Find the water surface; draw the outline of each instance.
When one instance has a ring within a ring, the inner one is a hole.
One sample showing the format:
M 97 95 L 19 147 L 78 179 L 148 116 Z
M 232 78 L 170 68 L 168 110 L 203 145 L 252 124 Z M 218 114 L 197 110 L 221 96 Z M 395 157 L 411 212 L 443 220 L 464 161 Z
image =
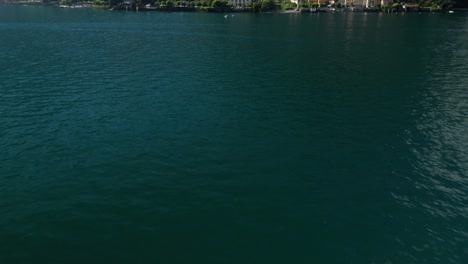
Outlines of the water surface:
M 237 14 L 224 19 L 224 14 L 143 12 L 113 12 L 101 10 L 0 6 L 0 199 L 0 263 L 410 263 L 466 263 L 468 252 L 468 99 L 468 16 L 461 14 L 264 14 Z

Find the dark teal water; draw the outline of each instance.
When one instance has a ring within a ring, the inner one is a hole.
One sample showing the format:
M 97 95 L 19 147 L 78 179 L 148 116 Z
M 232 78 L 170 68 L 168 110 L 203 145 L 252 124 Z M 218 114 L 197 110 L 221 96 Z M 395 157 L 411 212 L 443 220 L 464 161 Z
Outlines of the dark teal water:
M 464 14 L 299 14 L 236 14 L 225 19 L 223 14 L 178 13 L 142 13 L 13 6 L 0 6 L 0 263 L 468 263 L 468 17 Z

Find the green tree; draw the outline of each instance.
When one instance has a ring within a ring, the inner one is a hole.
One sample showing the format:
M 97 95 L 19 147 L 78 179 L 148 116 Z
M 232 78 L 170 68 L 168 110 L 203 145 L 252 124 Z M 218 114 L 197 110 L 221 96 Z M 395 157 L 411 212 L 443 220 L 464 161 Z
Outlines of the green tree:
M 287 1 L 282 1 L 281 4 L 281 9 L 284 10 L 290 10 L 296 8 L 296 4 L 290 1 L 291 0 L 285 0 Z
M 168 0 L 167 2 L 166 0 L 166 8 L 168 8 L 169 9 L 174 8 L 175 5 L 173 1 L 172 0 Z
M 455 4 L 459 4 L 466 1 L 462 0 L 456 0 L 458 1 L 452 0 L 421 0 L 419 1 L 418 1 L 421 7 L 428 7 L 437 8 L 448 9 L 452 8 Z
M 251 6 L 253 12 L 257 12 L 261 10 L 261 4 L 257 2 L 253 2 Z
M 261 10 L 264 11 L 271 10 L 275 9 L 275 4 L 273 0 L 263 0 L 261 4 Z
M 227 1 L 223 0 L 215 0 L 213 1 L 211 6 L 216 9 L 221 9 L 219 10 L 227 8 L 229 5 L 229 3 Z

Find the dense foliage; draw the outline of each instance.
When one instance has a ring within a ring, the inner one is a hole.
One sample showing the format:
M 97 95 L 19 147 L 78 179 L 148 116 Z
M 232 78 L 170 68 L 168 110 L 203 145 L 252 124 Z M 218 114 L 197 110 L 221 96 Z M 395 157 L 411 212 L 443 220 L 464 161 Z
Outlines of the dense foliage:
M 232 9 L 232 5 L 226 0 L 130 0 L 133 6 L 144 6 L 148 4 L 153 6 L 169 8 L 182 7 L 213 8 L 211 9 L 224 10 Z M 390 0 L 385 6 L 376 5 L 383 10 L 393 9 L 397 9 L 405 3 L 409 4 L 410 3 L 419 4 L 421 8 L 444 9 L 450 9 L 454 7 L 468 8 L 468 0 Z M 251 4 L 247 5 L 246 9 L 251 10 L 255 12 L 273 10 L 280 7 L 283 10 L 289 10 L 297 8 L 297 5 L 289 0 L 253 0 Z M 72 4 L 82 2 L 91 2 L 95 5 L 116 6 L 123 4 L 125 0 L 58 0 L 58 2 L 62 4 Z M 313 0 L 309 1 L 302 1 L 300 5 L 303 7 L 318 7 L 319 0 Z M 342 6 L 343 0 L 330 4 L 330 7 L 340 8 Z M 329 2 L 320 0 L 320 6 L 328 6 Z M 47 3 L 56 2 L 57 0 L 42 0 L 43 3 Z M 6 2 L 23 2 L 28 0 L 9 0 Z M 351 0 L 348 3 L 353 1 Z
M 275 2 L 272 0 L 263 0 L 261 4 L 261 10 L 264 11 L 271 10 L 275 9 Z
M 455 1 L 451 0 L 420 0 L 419 2 L 420 6 L 425 7 L 430 7 L 446 9 L 452 8 L 455 3 Z
M 280 6 L 281 4 L 281 9 L 284 10 L 291 10 L 296 8 L 297 7 L 296 3 L 294 3 L 288 0 L 283 0 L 282 2 L 281 0 Z
M 413 3 L 418 4 L 422 7 L 430 7 L 435 8 L 448 9 L 452 8 L 455 4 L 461 5 L 467 2 L 466 0 L 414 0 L 404 1 L 394 0 L 393 3 L 394 4 L 409 3 Z

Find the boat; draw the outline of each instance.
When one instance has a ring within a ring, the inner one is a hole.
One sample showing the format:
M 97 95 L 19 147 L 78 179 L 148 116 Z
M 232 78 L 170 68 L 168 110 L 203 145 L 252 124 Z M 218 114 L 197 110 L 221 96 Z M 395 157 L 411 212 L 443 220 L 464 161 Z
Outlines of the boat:
M 155 10 L 158 8 L 155 6 L 151 6 L 151 4 L 146 4 L 143 9 L 144 10 Z

